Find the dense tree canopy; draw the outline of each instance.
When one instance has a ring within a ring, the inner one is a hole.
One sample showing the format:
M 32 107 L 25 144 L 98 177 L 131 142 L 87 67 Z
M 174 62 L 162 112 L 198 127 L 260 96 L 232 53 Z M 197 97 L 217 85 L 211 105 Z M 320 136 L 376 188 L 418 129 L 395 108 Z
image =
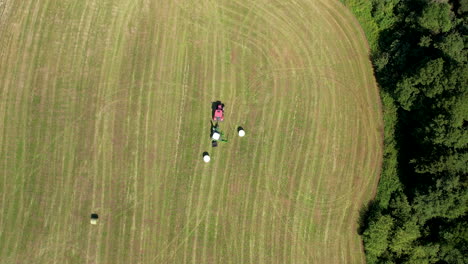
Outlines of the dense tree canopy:
M 360 231 L 363 237 L 368 263 L 468 263 L 468 88 L 467 40 L 468 22 L 468 0 L 450 1 L 436 0 L 375 0 L 369 1 L 343 0 L 354 11 L 358 7 L 361 12 L 354 12 L 362 24 L 371 24 L 363 27 L 367 35 L 376 37 L 369 38 L 375 74 L 380 87 L 384 109 L 385 135 L 385 147 L 383 168 L 376 198 L 363 212 Z M 370 10 L 365 17 L 362 10 Z

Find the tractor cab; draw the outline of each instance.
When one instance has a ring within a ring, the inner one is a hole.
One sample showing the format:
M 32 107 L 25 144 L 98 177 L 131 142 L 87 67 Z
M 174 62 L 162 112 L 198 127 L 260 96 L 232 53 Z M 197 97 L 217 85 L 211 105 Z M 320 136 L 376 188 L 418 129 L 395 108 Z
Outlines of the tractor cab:
M 223 121 L 224 119 L 224 108 L 222 104 L 220 104 L 222 103 L 218 104 L 214 112 L 213 119 L 213 121 Z

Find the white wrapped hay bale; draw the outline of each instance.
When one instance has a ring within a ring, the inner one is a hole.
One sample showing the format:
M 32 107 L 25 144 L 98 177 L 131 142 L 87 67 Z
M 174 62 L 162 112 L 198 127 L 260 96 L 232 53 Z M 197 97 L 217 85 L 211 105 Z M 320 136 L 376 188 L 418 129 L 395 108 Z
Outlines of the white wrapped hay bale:
M 203 161 L 206 163 L 210 162 L 211 159 L 208 153 L 205 153 L 203 156 Z
M 221 136 L 221 134 L 217 132 L 214 132 L 212 136 L 212 139 L 215 140 L 220 140 Z
M 91 218 L 90 223 L 93 225 L 97 225 L 98 221 L 98 217 L 99 218 L 97 214 L 91 214 Z

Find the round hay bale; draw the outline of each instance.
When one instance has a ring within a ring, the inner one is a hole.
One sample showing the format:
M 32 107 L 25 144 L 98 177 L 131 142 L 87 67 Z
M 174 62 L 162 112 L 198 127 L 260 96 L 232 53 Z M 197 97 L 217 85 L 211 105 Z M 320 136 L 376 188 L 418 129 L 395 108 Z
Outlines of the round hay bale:
M 98 215 L 96 214 L 91 214 L 91 218 L 90 222 L 92 225 L 96 225 L 98 222 Z
M 211 159 L 209 155 L 205 155 L 203 158 L 204 162 L 206 163 L 210 162 Z
M 219 140 L 221 138 L 221 134 L 217 132 L 214 132 L 212 136 L 212 139 L 217 140 Z
M 240 137 L 244 137 L 245 135 L 245 131 L 244 130 L 240 130 L 239 129 L 238 134 Z

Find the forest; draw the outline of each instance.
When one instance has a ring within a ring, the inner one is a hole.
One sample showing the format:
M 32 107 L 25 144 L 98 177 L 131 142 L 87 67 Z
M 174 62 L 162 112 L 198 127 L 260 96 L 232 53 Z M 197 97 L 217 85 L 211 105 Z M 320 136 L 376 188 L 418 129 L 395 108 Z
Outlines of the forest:
M 363 240 L 368 263 L 468 263 L 468 148 L 468 69 L 467 62 L 468 0 L 450 1 L 442 0 L 341 0 L 356 16 L 368 38 L 374 72 L 380 91 L 384 112 L 384 160 L 376 197 L 361 210 L 359 232 Z

